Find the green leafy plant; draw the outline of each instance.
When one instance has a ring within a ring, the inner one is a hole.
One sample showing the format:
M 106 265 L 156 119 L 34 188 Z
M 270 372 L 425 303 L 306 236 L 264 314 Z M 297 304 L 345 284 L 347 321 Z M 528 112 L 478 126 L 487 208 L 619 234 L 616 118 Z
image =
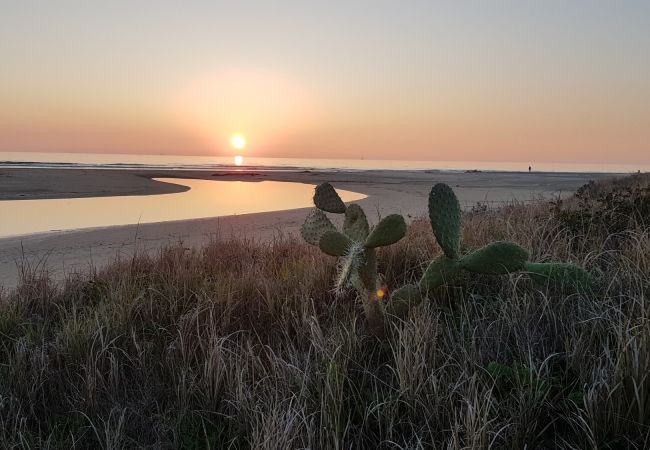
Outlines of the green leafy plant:
M 378 331 L 384 328 L 384 311 L 382 303 L 383 291 L 379 289 L 379 277 L 377 271 L 376 248 L 390 245 L 400 240 L 406 234 L 406 223 L 401 215 L 393 214 L 383 218 L 375 227 L 371 229 L 363 209 L 357 204 L 346 206 L 329 182 L 316 187 L 314 197 L 315 209 L 310 212 L 301 228 L 301 234 L 305 241 L 320 248 L 324 253 L 341 258 L 339 265 L 335 288 L 338 292 L 347 287 L 352 287 L 357 290 L 361 299 L 366 317 L 371 328 Z M 325 213 L 345 214 L 342 230 L 338 230 Z
M 397 289 L 386 304 L 387 311 L 395 315 L 402 315 L 411 307 L 419 303 L 435 289 L 453 279 L 463 270 L 476 273 L 492 275 L 506 274 L 518 271 L 526 271 L 537 284 L 556 283 L 570 284 L 585 288 L 591 284 L 591 276 L 587 271 L 575 265 L 564 263 L 532 263 L 528 261 L 529 253 L 517 244 L 507 241 L 496 241 L 464 255 L 460 255 L 460 238 L 461 212 L 459 202 L 453 191 L 448 185 L 441 183 L 436 185 L 430 190 L 428 206 L 430 222 L 437 241 L 443 251 L 443 255 L 431 262 L 425 271 L 417 285 L 410 284 Z

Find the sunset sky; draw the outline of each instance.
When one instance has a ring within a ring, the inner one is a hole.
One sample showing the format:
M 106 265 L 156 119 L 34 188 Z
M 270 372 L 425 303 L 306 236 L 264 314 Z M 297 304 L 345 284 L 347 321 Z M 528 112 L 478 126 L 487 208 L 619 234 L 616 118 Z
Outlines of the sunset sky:
M 231 155 L 230 137 L 237 132 L 246 137 L 248 155 L 278 157 L 514 161 L 615 162 L 650 163 L 650 1 L 382 1 L 162 1 L 47 1 L 6 2 L 0 10 L 0 151 L 49 151 Z

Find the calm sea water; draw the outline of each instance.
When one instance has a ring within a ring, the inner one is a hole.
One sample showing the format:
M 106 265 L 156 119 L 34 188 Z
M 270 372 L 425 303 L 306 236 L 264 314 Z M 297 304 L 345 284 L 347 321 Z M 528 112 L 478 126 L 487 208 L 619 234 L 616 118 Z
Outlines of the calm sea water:
M 160 178 L 155 180 L 186 186 L 191 189 L 184 192 L 158 195 L 30 200 L 10 200 L 0 201 L 0 237 L 4 237 L 42 232 L 142 223 L 150 223 L 282 210 L 313 206 L 314 185 L 271 181 L 251 182 Z M 362 194 L 338 189 L 338 193 L 346 203 L 367 197 Z
M 387 169 L 396 170 L 450 170 L 527 171 L 530 164 L 534 171 L 555 172 L 590 172 L 627 173 L 639 171 L 650 171 L 650 164 L 619 164 L 508 162 L 454 161 L 365 160 L 331 159 L 261 158 L 244 156 L 241 167 L 271 170 L 293 170 L 316 169 L 355 170 Z M 192 156 L 113 154 L 58 153 L 0 152 L 0 167 L 88 168 L 93 167 L 119 169 L 159 168 L 170 169 L 210 169 L 231 168 L 235 166 L 234 156 Z

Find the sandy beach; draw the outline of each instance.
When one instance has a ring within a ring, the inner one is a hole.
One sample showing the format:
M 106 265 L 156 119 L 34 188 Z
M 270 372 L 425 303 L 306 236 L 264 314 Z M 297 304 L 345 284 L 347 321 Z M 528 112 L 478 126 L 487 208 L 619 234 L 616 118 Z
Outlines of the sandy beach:
M 368 197 L 359 201 L 373 223 L 380 216 L 395 212 L 401 213 L 407 220 L 425 214 L 428 192 L 433 183 L 444 182 L 453 187 L 464 207 L 468 208 L 479 202 L 492 205 L 513 201 L 524 202 L 569 195 L 587 181 L 612 176 L 600 173 L 544 173 L 405 171 L 360 171 L 356 172 L 298 171 L 267 171 L 248 168 L 218 171 L 65 169 L 0 169 L 0 200 L 15 200 L 170 194 L 188 190 L 185 185 L 157 182 L 151 178 L 186 178 L 256 182 L 264 180 L 316 184 L 326 181 L 332 182 L 335 187 L 364 194 Z M 214 237 L 242 236 L 264 240 L 297 232 L 308 208 L 291 210 L 146 224 L 118 226 L 26 235 L 0 239 L 0 285 L 9 288 L 16 286 L 21 265 L 47 270 L 55 279 L 61 279 L 67 274 L 92 270 L 118 258 L 128 258 L 136 251 L 153 251 L 170 242 L 180 242 L 188 246 L 199 245 Z

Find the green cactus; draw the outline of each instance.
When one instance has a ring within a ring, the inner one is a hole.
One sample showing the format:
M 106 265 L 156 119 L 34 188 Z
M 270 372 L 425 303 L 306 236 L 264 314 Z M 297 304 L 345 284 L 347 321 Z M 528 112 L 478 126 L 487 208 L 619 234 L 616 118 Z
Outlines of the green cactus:
M 310 212 L 301 228 L 301 234 L 308 244 L 317 245 L 326 254 L 341 258 L 335 285 L 336 291 L 348 286 L 355 288 L 360 295 L 367 320 L 372 330 L 377 333 L 381 333 L 384 325 L 384 307 L 381 297 L 378 293 L 378 280 L 376 256 L 376 248 L 390 245 L 400 240 L 406 234 L 406 224 L 402 216 L 395 214 L 385 217 L 371 230 L 363 210 L 357 203 L 346 206 L 328 182 L 315 187 L 314 202 L 317 209 Z M 337 231 L 324 212 L 345 213 L 342 232 Z
M 493 275 L 505 274 L 518 271 L 526 271 L 537 282 L 546 282 L 550 280 L 569 281 L 587 286 L 591 283 L 591 278 L 588 272 L 577 266 L 565 263 L 554 263 L 544 264 L 528 262 L 529 255 L 527 251 L 514 243 L 505 241 L 500 241 L 489 244 L 462 257 L 452 256 L 459 245 L 460 227 L 458 202 L 451 188 L 443 184 L 438 184 L 432 188 L 429 199 L 429 213 L 437 240 L 448 258 L 456 262 L 455 268 L 451 262 L 439 259 L 431 263 L 421 281 L 421 291 L 428 292 L 433 288 L 442 284 L 444 278 L 450 279 L 460 268 L 471 272 Z M 447 214 L 452 219 L 444 219 Z M 448 208 L 447 213 L 443 208 Z
M 431 262 L 417 284 L 409 284 L 395 290 L 386 301 L 383 297 L 383 291 L 378 291 L 376 248 L 390 245 L 400 240 L 406 234 L 406 224 L 402 216 L 393 214 L 382 219 L 374 228 L 370 228 L 365 214 L 359 205 L 353 204 L 346 207 L 332 186 L 326 182 L 315 189 L 314 202 L 318 209 L 309 213 L 301 229 L 301 233 L 306 242 L 318 246 L 324 253 L 341 258 L 335 287 L 339 290 L 347 286 L 353 287 L 360 293 L 365 314 L 371 329 L 378 333 L 383 332 L 385 313 L 401 316 L 428 296 L 437 288 L 451 281 L 462 271 L 492 275 L 501 275 L 523 270 L 538 284 L 557 283 L 588 289 L 592 282 L 591 275 L 581 267 L 565 263 L 528 263 L 529 253 L 513 242 L 497 241 L 461 256 L 460 251 L 460 205 L 452 189 L 444 184 L 437 184 L 431 190 L 429 197 L 429 215 L 434 234 L 444 254 Z M 323 211 L 345 214 L 342 232 L 338 231 Z
M 460 210 L 459 203 L 452 189 L 444 184 L 437 184 L 431 190 L 429 197 L 429 216 L 434 234 L 444 254 L 430 263 L 422 276 L 418 285 L 408 285 L 393 292 L 386 306 L 386 310 L 396 315 L 404 314 L 411 307 L 417 304 L 439 287 L 450 281 L 463 270 L 471 272 L 492 275 L 506 274 L 518 271 L 525 271 L 536 283 L 543 284 L 550 282 L 568 284 L 585 289 L 591 285 L 591 275 L 580 267 L 565 263 L 528 263 L 529 253 L 515 243 L 504 241 L 496 241 L 460 257 Z

